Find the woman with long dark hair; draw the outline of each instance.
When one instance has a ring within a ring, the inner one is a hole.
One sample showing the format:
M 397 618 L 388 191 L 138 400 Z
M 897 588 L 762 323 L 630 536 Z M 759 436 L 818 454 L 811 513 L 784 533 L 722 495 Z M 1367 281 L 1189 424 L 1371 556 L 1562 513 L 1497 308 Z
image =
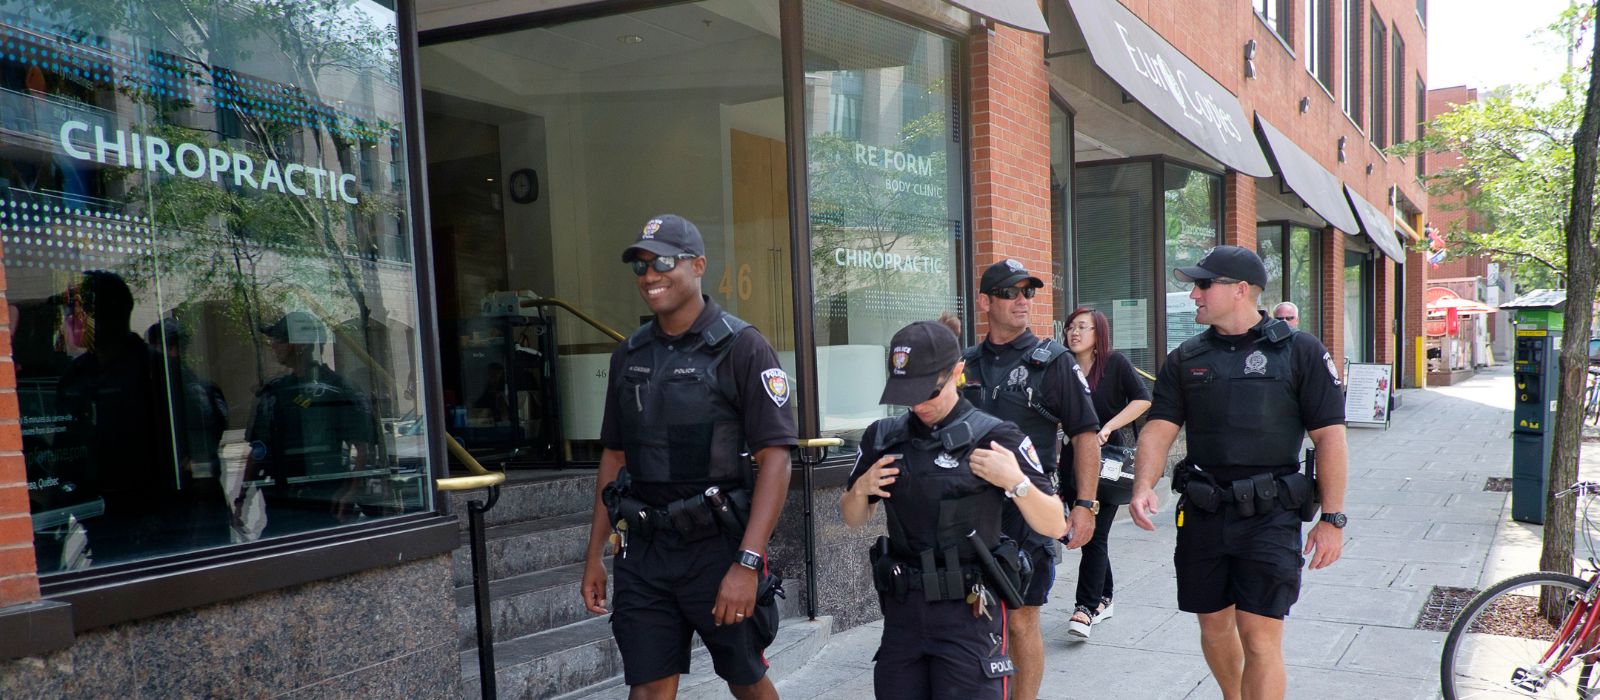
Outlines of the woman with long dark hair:
M 1099 444 L 1134 446 L 1133 430 L 1124 430 L 1151 407 L 1151 395 L 1130 361 L 1123 355 L 1111 350 L 1111 328 L 1106 316 L 1098 310 L 1081 307 L 1068 316 L 1065 326 L 1066 345 L 1076 358 L 1090 388 L 1092 401 L 1102 427 L 1099 433 Z M 1069 639 L 1088 640 L 1093 624 L 1109 619 L 1113 613 L 1113 581 L 1108 552 L 1108 537 L 1118 506 L 1102 503 L 1092 540 L 1083 547 L 1076 590 L 1076 607 L 1068 626 Z M 1073 477 L 1074 469 L 1063 468 L 1060 472 L 1065 480 Z M 1074 493 L 1074 487 L 1067 487 L 1062 493 Z

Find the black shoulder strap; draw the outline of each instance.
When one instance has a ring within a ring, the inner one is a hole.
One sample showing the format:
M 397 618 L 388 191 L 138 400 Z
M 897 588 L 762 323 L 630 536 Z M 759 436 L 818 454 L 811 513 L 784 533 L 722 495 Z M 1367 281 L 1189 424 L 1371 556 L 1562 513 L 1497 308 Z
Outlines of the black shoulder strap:
M 1004 422 L 999 419 L 976 408 L 970 408 L 968 412 L 936 432 L 935 436 L 940 442 L 945 451 L 954 454 L 976 445 L 980 438 Z
M 1026 361 L 1036 367 L 1041 368 L 1046 367 L 1058 357 L 1069 352 L 1068 348 L 1052 338 L 1042 338 L 1027 355 Z
M 628 350 L 635 350 L 649 343 L 652 339 L 655 325 L 655 321 L 651 320 L 642 325 L 631 335 L 627 338 L 626 343 Z
M 873 446 L 875 451 L 884 452 L 894 445 L 904 442 L 910 438 L 909 422 L 913 415 L 908 412 L 895 417 L 882 419 L 876 423 L 878 429 Z
M 740 332 L 751 325 L 724 310 L 718 319 L 701 332 L 701 336 L 704 348 L 715 351 Z
M 966 362 L 968 366 L 973 366 L 982 356 L 982 343 L 969 347 L 964 350 L 961 358 Z
M 1215 333 L 1214 328 L 1209 328 L 1202 332 L 1185 340 L 1178 348 L 1179 360 L 1185 361 L 1210 351 L 1212 347 L 1212 339 Z

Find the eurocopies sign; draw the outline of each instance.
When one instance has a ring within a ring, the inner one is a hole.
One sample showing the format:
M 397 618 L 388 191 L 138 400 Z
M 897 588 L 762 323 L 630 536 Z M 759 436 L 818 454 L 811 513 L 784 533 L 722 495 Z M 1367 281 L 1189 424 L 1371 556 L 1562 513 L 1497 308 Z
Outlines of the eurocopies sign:
M 1116 0 L 1068 0 L 1094 63 L 1163 122 L 1210 155 L 1233 169 L 1255 177 L 1271 177 L 1272 171 L 1252 133 L 1251 125 L 1236 97 Z
M 275 191 L 281 194 L 358 204 L 355 176 L 300 163 L 281 164 L 275 159 L 265 159 L 261 162 L 251 155 L 188 142 L 173 143 L 154 135 L 117 129 L 109 132 L 102 126 L 74 120 L 63 121 L 58 133 L 59 143 L 64 152 L 74 159 L 141 170 L 221 183 L 224 176 L 231 178 L 235 187 L 248 187 L 266 192 Z

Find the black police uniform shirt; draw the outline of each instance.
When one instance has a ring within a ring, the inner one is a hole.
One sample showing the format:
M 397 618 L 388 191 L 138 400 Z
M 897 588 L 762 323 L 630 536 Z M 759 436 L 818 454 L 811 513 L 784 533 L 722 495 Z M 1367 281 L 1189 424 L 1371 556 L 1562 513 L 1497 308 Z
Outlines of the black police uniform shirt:
M 732 339 L 727 358 L 718 368 L 717 378 L 719 385 L 737 387 L 738 396 L 731 398 L 739 412 L 748 451 L 753 455 L 765 447 L 798 445 L 798 432 L 791 405 L 793 393 L 786 373 L 781 389 L 775 389 L 762 374 L 781 367 L 775 351 L 754 326 L 745 329 Z M 626 344 L 621 344 L 610 358 L 606 404 L 601 429 L 601 441 L 604 448 L 620 451 L 624 449 L 616 383 L 622 376 Z M 647 503 L 659 506 L 702 492 L 708 484 L 649 484 L 635 481 L 632 486 L 634 496 Z M 669 336 L 662 332 L 658 323 L 654 328 L 657 342 L 673 343 L 690 334 L 698 334 L 721 316 L 722 308 L 713 300 L 702 294 L 706 306 L 684 335 Z
M 257 392 L 252 418 L 246 432 L 246 441 L 266 445 L 266 454 L 257 466 L 261 474 L 274 477 L 282 487 L 288 477 L 334 475 L 348 471 L 351 465 L 350 446 L 356 444 L 373 444 L 379 438 L 367 396 L 330 367 L 317 361 L 303 374 L 287 372 L 270 380 Z
M 1026 435 L 1012 423 L 1004 422 L 977 440 L 977 446 L 992 449 L 990 442 L 996 442 L 1011 452 L 1022 472 L 1036 489 L 1050 495 L 1056 494 L 1051 481 Z M 910 499 L 894 500 L 896 512 L 907 532 L 909 549 L 917 553 L 935 545 L 934 538 L 937 531 L 938 504 Z M 846 488 L 852 488 L 859 477 L 886 453 L 875 450 L 878 429 L 883 420 L 868 427 L 861 437 L 854 467 L 847 480 Z M 920 438 L 930 438 L 933 432 L 965 414 L 973 405 L 963 397 L 959 399 L 948 415 L 931 428 L 913 415 L 910 423 L 913 435 Z M 920 474 L 914 469 L 907 471 L 906 466 L 914 464 L 910 459 L 897 463 L 903 472 L 885 490 L 894 499 L 897 486 L 918 479 Z M 890 448 L 905 453 L 911 446 L 903 444 Z M 961 463 L 950 468 L 971 469 L 967 463 Z M 882 500 L 874 496 L 869 498 L 869 504 Z
M 1094 409 L 1089 388 L 1078 364 L 1069 351 L 1058 356 L 1045 368 L 1040 390 L 1040 404 L 1059 420 L 1059 424 L 1068 438 L 1075 435 L 1098 432 L 1100 423 Z M 1000 381 L 1008 385 L 1025 384 L 1028 378 L 1025 373 L 1033 370 L 1026 362 L 1018 364 L 1023 354 L 1032 350 L 1040 341 L 1029 329 L 1008 343 L 996 344 L 986 339 L 981 344 L 985 363 L 992 367 L 1018 366 L 1006 377 L 985 378 L 978 367 L 967 367 L 964 371 L 967 389 L 981 386 L 987 381 Z M 1005 511 L 1003 531 L 1010 537 L 1035 548 L 1048 545 L 1051 540 L 1032 531 L 1013 504 L 1008 503 Z M 1058 457 L 1046 466 L 1047 471 L 1054 471 L 1057 462 L 1071 463 L 1058 455 L 1071 453 L 1070 442 L 1066 447 L 1056 446 Z M 994 387 L 982 387 L 986 392 Z
M 1308 333 L 1296 331 L 1291 337 L 1294 374 L 1290 382 L 1295 392 L 1301 421 L 1307 433 L 1333 425 L 1342 425 L 1345 420 L 1343 392 L 1331 354 L 1316 337 Z M 1158 375 L 1151 408 L 1147 415 L 1150 420 L 1165 420 L 1181 426 L 1188 420 L 1217 420 L 1216 416 L 1192 415 L 1185 401 L 1180 373 L 1179 350 L 1174 350 L 1167 357 Z M 1272 319 L 1263 312 L 1261 320 L 1244 334 L 1231 336 L 1217 333 L 1214 326 L 1203 332 L 1211 335 L 1225 347 L 1244 348 L 1260 340 L 1262 327 Z M 1228 480 L 1248 476 L 1248 472 L 1233 474 L 1227 465 L 1218 465 L 1212 469 L 1219 479 Z M 1240 433 L 1240 439 L 1250 440 L 1249 433 Z

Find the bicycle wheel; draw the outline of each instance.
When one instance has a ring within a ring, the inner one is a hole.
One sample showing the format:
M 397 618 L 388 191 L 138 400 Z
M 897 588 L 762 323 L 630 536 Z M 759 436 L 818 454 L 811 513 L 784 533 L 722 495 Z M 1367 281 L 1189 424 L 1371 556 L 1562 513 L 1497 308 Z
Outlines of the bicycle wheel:
M 1595 690 L 1600 674 L 1590 671 L 1594 660 L 1583 658 L 1582 650 L 1558 673 L 1548 674 L 1548 663 L 1541 665 L 1541 660 L 1550 649 L 1567 618 L 1589 586 L 1579 577 L 1551 572 L 1535 572 L 1509 578 L 1490 587 L 1469 601 L 1450 629 L 1445 641 L 1440 669 L 1441 689 L 1445 700 L 1505 698 L 1558 698 L 1588 700 L 1600 697 Z M 1539 611 L 1541 593 L 1550 593 L 1558 604 L 1553 622 Z

